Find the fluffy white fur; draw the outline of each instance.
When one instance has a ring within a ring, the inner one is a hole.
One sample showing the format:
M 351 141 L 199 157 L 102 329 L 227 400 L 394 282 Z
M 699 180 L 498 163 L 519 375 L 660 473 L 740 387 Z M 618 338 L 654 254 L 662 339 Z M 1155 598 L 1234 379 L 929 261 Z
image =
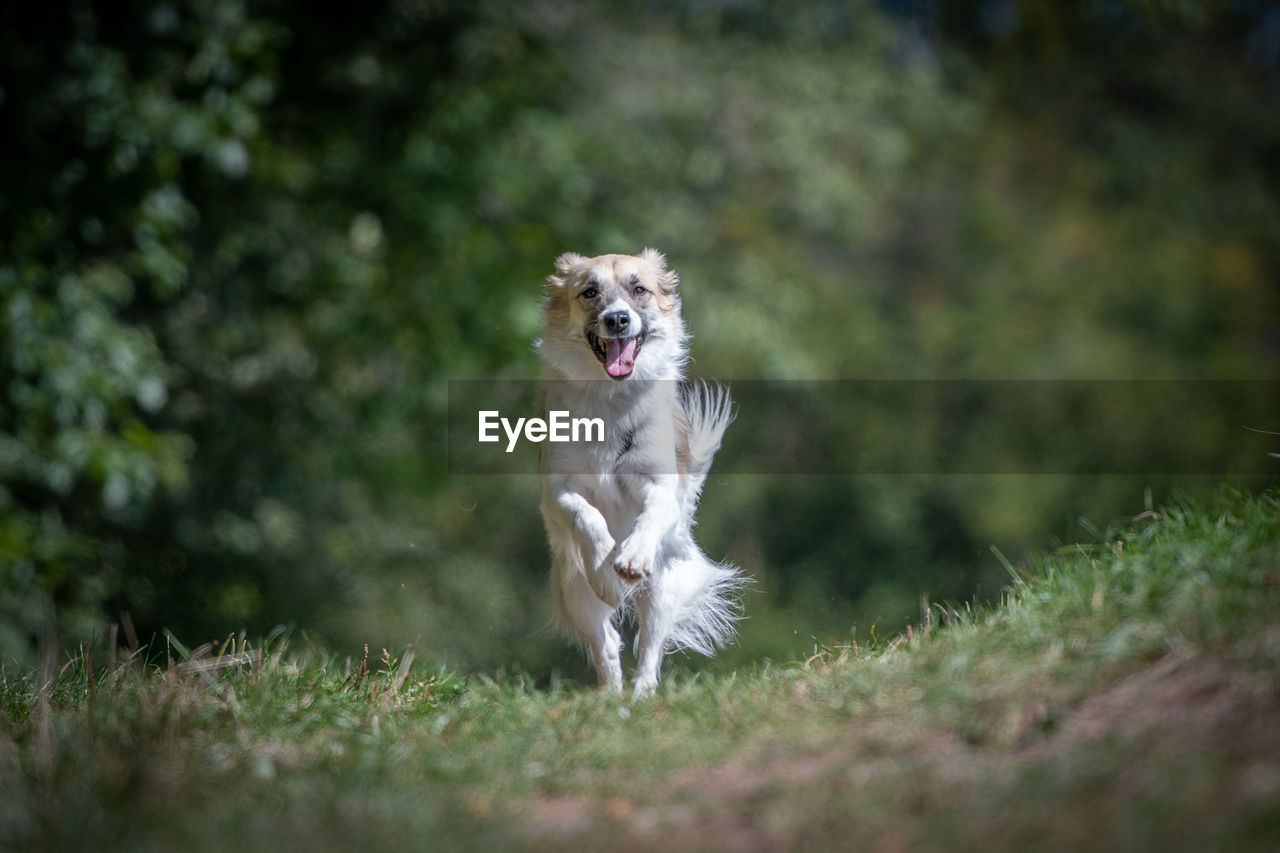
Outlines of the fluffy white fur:
M 624 613 L 633 612 L 637 621 L 635 691 L 646 694 L 657 685 L 663 656 L 682 647 L 708 655 L 732 637 L 742 577 L 736 567 L 707 559 L 693 539 L 694 514 L 710 464 L 733 417 L 729 395 L 716 386 L 683 383 L 687 336 L 679 311 L 678 280 L 658 251 L 647 249 L 639 255 L 561 256 L 546 283 L 543 336 L 537 346 L 547 368 L 544 384 L 544 409 L 570 411 L 573 417 L 601 418 L 605 425 L 605 442 L 543 444 L 541 508 L 552 554 L 552 582 L 557 624 L 565 633 L 588 648 L 603 687 L 619 692 L 623 686 L 620 626 Z

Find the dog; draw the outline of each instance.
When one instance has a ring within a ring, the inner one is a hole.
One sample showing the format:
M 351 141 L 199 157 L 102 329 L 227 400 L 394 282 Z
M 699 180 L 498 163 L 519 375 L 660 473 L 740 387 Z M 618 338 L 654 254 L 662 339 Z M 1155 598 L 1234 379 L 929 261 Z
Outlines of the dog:
M 655 689 L 665 653 L 683 648 L 709 655 L 732 639 L 741 610 L 736 594 L 745 581 L 736 566 L 709 560 L 693 540 L 694 513 L 713 458 L 734 415 L 729 394 L 718 386 L 684 382 L 688 335 L 680 313 L 679 280 L 659 251 L 647 248 L 638 255 L 611 254 L 590 258 L 568 252 L 555 260 L 555 272 L 546 279 L 542 306 L 543 334 L 536 347 L 545 365 L 542 411 L 559 410 L 604 421 L 604 441 L 543 444 L 541 509 L 552 558 L 551 580 L 556 624 L 566 635 L 587 648 L 603 689 L 622 691 L 620 626 L 628 613 L 636 618 L 634 693 L 641 696 Z

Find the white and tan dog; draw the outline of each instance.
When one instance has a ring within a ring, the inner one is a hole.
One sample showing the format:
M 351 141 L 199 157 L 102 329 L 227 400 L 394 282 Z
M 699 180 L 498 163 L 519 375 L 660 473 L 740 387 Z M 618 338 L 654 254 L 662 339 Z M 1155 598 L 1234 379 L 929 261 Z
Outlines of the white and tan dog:
M 569 252 L 559 257 L 545 287 L 544 333 L 537 347 L 548 369 L 544 382 L 544 411 L 564 410 L 576 417 L 600 418 L 605 423 L 605 441 L 543 444 L 541 509 L 551 548 L 553 594 L 559 628 L 589 649 L 602 686 L 618 692 L 622 686 L 620 620 L 631 611 L 637 617 L 635 692 L 648 693 L 657 684 L 663 656 L 680 647 L 709 655 L 731 637 L 739 609 L 735 593 L 744 581 L 735 566 L 709 561 L 693 540 L 694 513 L 710 464 L 733 417 L 729 396 L 716 386 L 683 383 L 687 335 L 679 310 L 678 278 L 658 251 L 647 249 L 638 255 L 606 255 L 590 258 Z

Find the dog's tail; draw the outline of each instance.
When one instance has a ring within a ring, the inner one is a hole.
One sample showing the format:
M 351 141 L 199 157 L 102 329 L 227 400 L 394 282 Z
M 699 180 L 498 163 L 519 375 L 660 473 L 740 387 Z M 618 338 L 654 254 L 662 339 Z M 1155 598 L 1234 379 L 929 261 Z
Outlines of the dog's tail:
M 720 447 L 725 431 L 735 418 L 732 401 L 727 390 L 721 386 L 699 380 L 683 384 L 680 389 L 681 403 L 688 420 L 688 464 L 680 496 L 681 508 L 687 518 L 692 518 L 713 460 Z
M 666 651 L 686 649 L 710 656 L 720 647 L 727 645 L 735 636 L 735 624 L 743 615 L 740 592 L 751 583 L 735 565 L 712 561 L 695 548 L 695 553 L 674 567 L 668 575 L 661 594 L 667 596 L 673 624 L 666 643 Z

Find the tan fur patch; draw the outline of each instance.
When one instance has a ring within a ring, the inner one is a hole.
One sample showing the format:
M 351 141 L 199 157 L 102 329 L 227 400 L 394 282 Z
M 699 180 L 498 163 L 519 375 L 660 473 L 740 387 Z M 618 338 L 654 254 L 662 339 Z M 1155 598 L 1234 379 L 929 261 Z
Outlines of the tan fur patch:
M 679 275 L 667 267 L 665 256 L 657 250 L 648 247 L 638 255 L 611 254 L 589 257 L 568 251 L 555 260 L 556 272 L 547 278 L 544 287 L 546 298 L 541 306 L 544 319 L 548 326 L 561 325 L 568 321 L 573 295 L 571 285 L 580 274 L 593 266 L 607 265 L 615 270 L 614 281 L 619 281 L 623 278 L 617 271 L 619 266 L 638 260 L 641 264 L 640 275 L 645 284 L 652 289 L 658 309 L 667 315 L 678 311 L 679 301 L 676 292 L 679 282 Z
M 683 406 L 678 406 L 675 415 L 676 425 L 676 467 L 679 480 L 682 487 L 687 474 L 691 456 L 689 435 L 691 428 L 690 420 Z
M 655 287 L 659 309 L 665 313 L 670 313 L 676 309 L 678 301 L 674 294 L 679 282 L 678 274 L 668 268 L 665 257 L 662 253 L 654 249 L 645 248 L 638 257 L 648 266 L 652 276 L 651 284 Z
M 570 304 L 567 290 L 561 281 L 558 286 L 551 286 L 548 278 L 547 297 L 541 305 L 541 310 L 546 328 L 552 328 L 562 326 L 568 322 L 570 317 Z
M 588 259 L 576 253 L 568 252 L 558 257 L 555 262 L 556 273 L 549 275 L 544 284 L 545 299 L 541 306 L 544 322 L 549 327 L 562 325 L 569 320 L 572 294 L 567 286 L 575 268 Z

